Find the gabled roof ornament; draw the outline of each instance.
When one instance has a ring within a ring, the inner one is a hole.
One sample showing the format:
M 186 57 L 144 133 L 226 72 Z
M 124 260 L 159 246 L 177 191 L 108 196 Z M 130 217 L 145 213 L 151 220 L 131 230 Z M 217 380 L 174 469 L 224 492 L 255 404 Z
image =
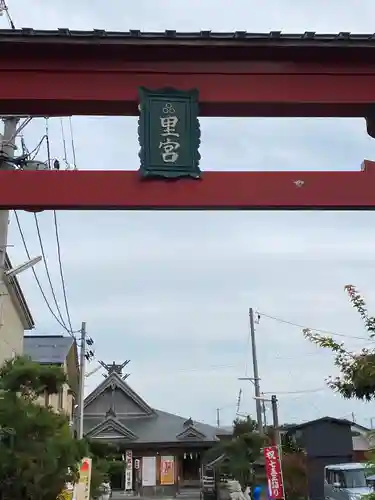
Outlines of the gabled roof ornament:
M 107 418 L 111 417 L 112 418 L 117 418 L 116 412 L 115 411 L 113 407 L 110 407 L 108 411 L 106 412 L 105 417 Z
M 101 366 L 105 369 L 107 373 L 103 375 L 106 377 L 112 374 L 112 373 L 116 373 L 121 376 L 122 376 L 122 371 L 124 367 L 130 363 L 130 360 L 125 360 L 122 364 L 118 364 L 113 361 L 112 364 L 107 364 L 102 361 L 98 361 Z M 122 378 L 125 380 L 130 374 L 124 374 L 126 375 Z
M 190 416 L 189 419 L 187 419 L 183 424 L 184 429 L 185 427 L 189 427 L 194 426 L 194 422 L 192 418 Z
M 125 382 L 126 376 L 121 376 L 122 367 L 126 365 L 129 361 L 126 362 L 119 365 L 115 363 L 108 365 L 101 361 L 100 360 L 99 364 L 107 370 L 107 375 L 103 381 L 85 398 L 85 409 L 88 408 L 91 403 L 106 391 L 110 391 L 110 404 L 108 406 L 108 400 L 106 395 L 106 408 L 101 410 L 103 413 L 99 412 L 101 415 L 111 406 L 114 411 L 122 415 L 124 410 L 126 414 L 128 410 L 121 409 L 123 398 L 131 400 L 139 409 L 138 415 L 154 415 L 155 411 Z M 94 414 L 98 413 L 98 411 L 94 409 Z M 87 413 L 90 413 L 89 408 Z

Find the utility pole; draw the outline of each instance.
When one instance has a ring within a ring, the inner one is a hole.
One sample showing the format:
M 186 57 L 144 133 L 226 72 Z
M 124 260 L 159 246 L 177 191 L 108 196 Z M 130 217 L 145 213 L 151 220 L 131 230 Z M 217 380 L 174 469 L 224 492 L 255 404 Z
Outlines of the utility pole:
M 253 379 L 255 392 L 256 402 L 256 410 L 258 429 L 261 434 L 263 433 L 262 412 L 260 396 L 260 381 L 259 377 L 257 356 L 256 343 L 255 333 L 254 318 L 254 312 L 252 308 L 250 308 L 249 311 L 250 331 L 251 335 L 252 359 L 253 361 Z
M 266 408 L 265 401 L 263 398 L 262 402 L 262 406 L 263 420 L 264 429 L 268 428 L 267 427 L 267 421 Z M 262 394 L 262 398 L 264 396 L 263 392 Z
M 80 343 L 80 363 L 79 382 L 79 386 L 78 412 L 78 439 L 83 439 L 83 431 L 84 409 L 84 400 L 85 378 L 86 356 L 86 322 L 82 322 L 81 330 Z
M 274 445 L 281 446 L 281 436 L 279 427 L 278 408 L 278 401 L 276 395 L 272 395 L 270 399 L 266 399 L 263 395 L 260 397 L 254 397 L 255 400 L 261 402 L 259 403 L 264 404 L 266 402 L 270 402 L 272 407 L 273 424 L 274 430 L 273 437 Z
M 220 425 L 220 408 L 217 408 L 216 410 L 216 414 L 217 426 L 219 429 Z
M 281 444 L 281 439 L 279 426 L 278 409 L 278 401 L 276 395 L 272 395 L 271 397 L 272 413 L 273 417 L 274 435 L 274 439 L 275 445 L 280 446 Z
M 3 117 L 4 126 L 3 135 L 0 134 L 1 143 L 0 152 L 0 170 L 9 170 L 15 168 L 12 161 L 14 157 L 16 148 L 15 144 L 17 131 L 17 126 L 20 119 L 16 117 Z M 0 282 L 3 281 L 5 270 L 5 259 L 7 248 L 8 231 L 9 221 L 9 210 L 1 210 L 0 213 Z

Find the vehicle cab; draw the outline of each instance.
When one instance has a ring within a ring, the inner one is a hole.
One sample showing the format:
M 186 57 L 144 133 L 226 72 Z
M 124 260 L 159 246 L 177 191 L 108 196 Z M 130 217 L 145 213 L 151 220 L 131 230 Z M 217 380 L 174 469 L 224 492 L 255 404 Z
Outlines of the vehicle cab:
M 369 485 L 366 476 L 368 469 L 365 464 L 359 463 L 344 463 L 340 464 L 335 464 L 326 466 L 324 472 L 325 476 L 324 481 L 325 500 L 357 500 L 373 491 Z

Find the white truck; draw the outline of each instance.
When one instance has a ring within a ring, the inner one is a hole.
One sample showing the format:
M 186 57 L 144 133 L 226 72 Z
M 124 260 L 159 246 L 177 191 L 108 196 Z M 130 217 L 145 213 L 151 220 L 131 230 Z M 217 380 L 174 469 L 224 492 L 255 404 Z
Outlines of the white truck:
M 324 488 L 325 500 L 359 500 L 364 496 L 374 491 L 369 476 L 374 473 L 364 464 L 360 463 L 340 463 L 326 466 L 324 470 Z

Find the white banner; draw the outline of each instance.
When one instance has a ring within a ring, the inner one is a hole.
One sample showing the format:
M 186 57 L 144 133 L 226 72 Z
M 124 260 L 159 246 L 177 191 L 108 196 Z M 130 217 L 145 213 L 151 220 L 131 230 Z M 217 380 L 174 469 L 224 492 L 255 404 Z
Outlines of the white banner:
M 133 488 L 133 461 L 132 450 L 127 450 L 125 454 L 125 462 L 126 466 L 125 471 L 125 490 L 130 492 Z
M 156 457 L 143 457 L 142 460 L 142 486 L 156 486 Z

